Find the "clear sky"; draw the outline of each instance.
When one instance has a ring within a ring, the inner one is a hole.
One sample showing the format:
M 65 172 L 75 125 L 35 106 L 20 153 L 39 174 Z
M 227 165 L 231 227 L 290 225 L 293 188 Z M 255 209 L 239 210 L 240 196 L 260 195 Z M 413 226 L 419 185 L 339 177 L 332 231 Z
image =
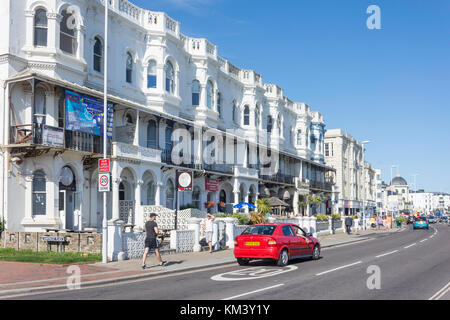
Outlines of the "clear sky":
M 429 191 L 450 192 L 450 0 L 281 0 L 277 1 L 255 0 L 131 0 L 138 6 L 155 11 L 163 11 L 181 23 L 181 32 L 187 36 L 205 38 L 219 47 L 219 55 L 241 68 L 252 69 L 261 74 L 265 83 L 275 83 L 284 89 L 284 94 L 292 100 L 306 103 L 323 114 L 327 129 L 341 128 L 360 141 L 368 140 L 366 159 L 372 166 L 383 170 L 383 178 L 388 184 L 392 165 L 397 165 L 400 173 L 410 184 L 414 181 L 412 175 L 417 173 L 417 187 Z M 368 30 L 366 23 L 370 15 L 366 11 L 371 4 L 381 8 L 381 30 Z

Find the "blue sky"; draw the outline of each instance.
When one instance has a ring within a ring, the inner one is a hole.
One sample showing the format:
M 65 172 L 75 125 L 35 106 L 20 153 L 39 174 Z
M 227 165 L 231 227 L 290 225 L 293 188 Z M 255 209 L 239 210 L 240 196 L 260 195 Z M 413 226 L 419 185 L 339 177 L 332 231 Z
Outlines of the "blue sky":
M 359 140 L 372 140 L 367 146 L 366 159 L 376 168 L 383 169 L 383 180 L 390 182 L 390 165 L 398 165 L 400 173 L 409 183 L 413 182 L 413 174 L 417 173 L 417 187 L 430 191 L 450 192 L 450 52 L 450 0 L 341 0 L 287 0 L 271 1 L 259 0 L 132 0 L 138 6 L 155 11 L 163 11 L 181 23 L 181 32 L 188 36 L 206 38 L 219 47 L 219 55 L 229 60 L 238 67 L 252 69 L 261 74 L 264 82 L 276 84 L 283 88 L 286 96 L 295 101 L 305 102 L 324 115 L 327 129 L 341 128 Z M 374 4 L 381 8 L 381 30 L 369 30 L 366 25 L 368 6 Z

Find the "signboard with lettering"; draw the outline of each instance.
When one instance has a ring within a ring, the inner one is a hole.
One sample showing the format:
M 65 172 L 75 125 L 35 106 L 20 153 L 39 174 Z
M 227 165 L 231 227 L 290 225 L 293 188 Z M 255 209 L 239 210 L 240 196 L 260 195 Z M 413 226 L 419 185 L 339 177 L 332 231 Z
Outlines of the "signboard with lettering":
M 99 173 L 108 173 L 110 170 L 110 164 L 109 159 L 99 159 L 98 161 Z
M 42 239 L 43 241 L 48 242 L 63 242 L 65 241 L 64 237 L 56 236 L 43 236 Z
M 217 179 L 205 178 L 205 189 L 208 191 L 214 192 L 219 190 L 219 181 Z
M 42 144 L 45 145 L 57 147 L 64 147 L 64 130 L 63 128 L 55 127 L 44 124 L 42 126 Z

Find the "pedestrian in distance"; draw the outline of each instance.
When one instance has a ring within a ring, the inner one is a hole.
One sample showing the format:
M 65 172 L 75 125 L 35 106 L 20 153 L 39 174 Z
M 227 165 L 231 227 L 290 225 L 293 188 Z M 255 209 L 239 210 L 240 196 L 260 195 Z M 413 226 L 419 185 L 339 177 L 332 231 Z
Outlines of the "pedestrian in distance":
M 154 250 L 155 254 L 160 266 L 164 266 L 165 262 L 162 259 L 159 250 L 159 243 L 157 237 L 159 233 L 158 227 L 156 221 L 155 221 L 157 216 L 155 213 L 151 213 L 149 219 L 145 225 L 146 236 L 145 243 L 145 248 L 144 253 L 142 259 L 142 269 L 145 270 L 146 268 L 146 259 L 148 254 L 150 250 Z
M 353 218 L 349 215 L 347 215 L 346 219 L 345 217 L 345 222 L 346 230 L 347 234 L 350 234 L 351 233 L 351 229 L 353 222 Z
M 206 240 L 209 246 L 209 253 L 211 253 L 213 252 L 212 247 L 213 227 L 214 220 L 215 218 L 212 214 L 208 213 L 207 214 L 206 218 L 204 221 L 202 231 L 202 237 L 205 236 L 206 236 Z

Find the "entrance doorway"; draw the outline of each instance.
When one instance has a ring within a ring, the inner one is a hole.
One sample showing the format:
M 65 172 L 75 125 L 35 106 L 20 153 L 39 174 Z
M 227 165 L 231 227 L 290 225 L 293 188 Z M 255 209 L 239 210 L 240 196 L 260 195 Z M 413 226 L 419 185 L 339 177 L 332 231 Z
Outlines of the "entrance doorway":
M 71 168 L 67 166 L 64 166 L 61 171 L 59 185 L 59 209 L 61 225 L 61 229 L 74 230 L 82 230 L 81 209 L 81 192 L 77 192 L 76 187 L 76 181 L 75 176 Z

